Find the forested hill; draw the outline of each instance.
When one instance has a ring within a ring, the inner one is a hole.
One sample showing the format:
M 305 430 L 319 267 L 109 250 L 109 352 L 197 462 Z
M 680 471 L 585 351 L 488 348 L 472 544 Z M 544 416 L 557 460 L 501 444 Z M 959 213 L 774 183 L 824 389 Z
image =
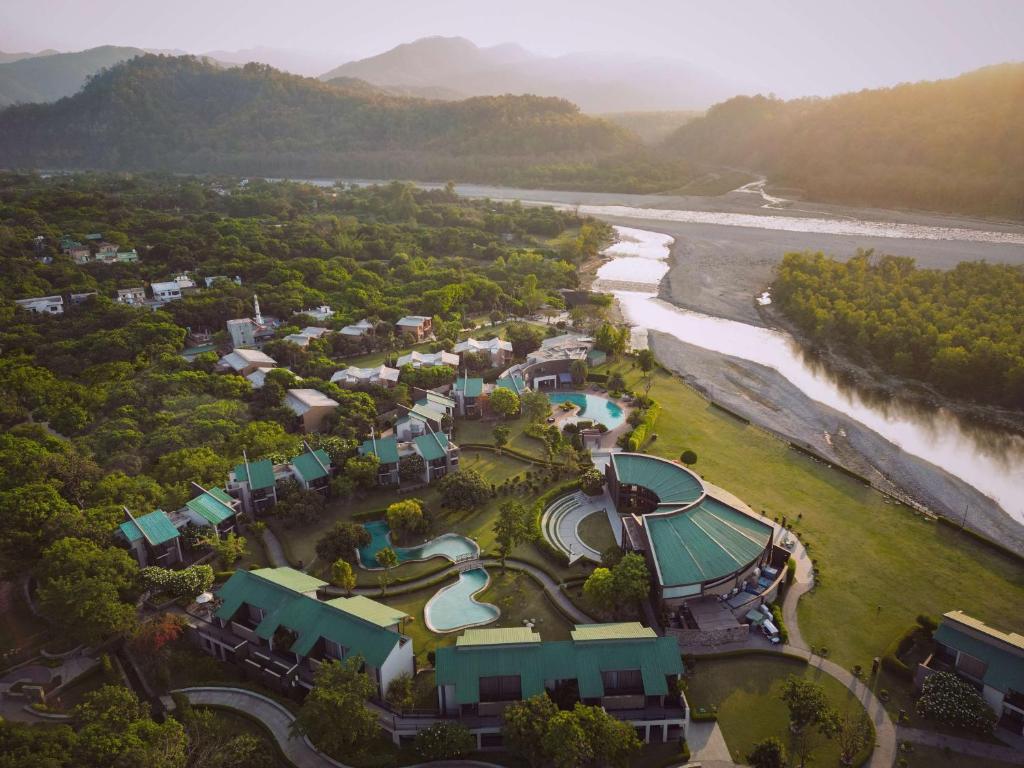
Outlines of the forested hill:
M 856 92 L 827 99 L 803 99 L 786 102 L 761 96 L 735 98 L 711 108 L 705 117 L 686 124 L 666 141 L 665 148 L 679 158 L 742 167 L 765 173 L 774 184 L 798 189 L 810 199 L 876 206 L 909 207 L 1024 219 L 1024 62 L 984 68 L 953 79 Z
M 603 120 L 582 115 L 576 106 L 562 99 L 527 96 L 479 97 L 453 103 L 406 98 L 332 85 L 283 73 L 257 63 L 226 71 L 193 58 L 146 55 L 112 68 L 93 78 L 80 93 L 53 104 L 12 106 L 0 113 L 0 167 L 138 169 L 278 175 L 352 176 L 528 182 L 532 173 L 551 176 L 550 163 L 565 169 L 562 178 L 577 172 L 572 166 L 638 151 L 638 140 L 626 131 Z

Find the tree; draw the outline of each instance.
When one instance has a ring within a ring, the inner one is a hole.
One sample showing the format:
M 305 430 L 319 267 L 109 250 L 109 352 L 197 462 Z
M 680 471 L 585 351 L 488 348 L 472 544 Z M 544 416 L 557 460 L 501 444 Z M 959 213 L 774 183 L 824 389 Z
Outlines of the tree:
M 83 702 L 74 708 L 73 717 L 79 727 L 77 743 L 74 750 L 75 760 L 74 765 L 84 768 L 101 768 L 143 765 L 154 768 L 185 768 L 187 740 L 183 727 L 177 720 L 169 718 L 159 725 L 150 719 L 148 706 L 142 704 L 131 690 L 119 685 L 106 685 L 85 695 Z
M 787 760 L 785 747 L 779 739 L 774 737 L 767 737 L 756 744 L 746 758 L 752 768 L 786 768 Z
M 34 482 L 0 493 L 0 567 L 9 575 L 14 575 L 38 563 L 43 550 L 61 536 L 71 534 L 81 517 L 80 513 L 61 496 L 53 484 L 45 482 Z
M 543 739 L 547 732 L 547 724 L 559 711 L 556 705 L 544 692 L 526 700 L 513 703 L 505 708 L 503 715 L 504 721 L 502 729 L 503 741 L 509 751 L 522 757 L 534 768 L 547 764 Z
M 343 559 L 338 558 L 331 564 L 331 582 L 336 586 L 345 590 L 346 594 L 350 596 L 356 584 L 357 579 L 354 571 L 350 563 Z
M 994 714 L 984 701 L 970 685 L 952 673 L 939 672 L 931 675 L 922 682 L 921 695 L 916 704 L 917 712 L 925 718 L 946 724 L 969 729 L 985 734 L 991 732 L 995 719 Z
M 537 423 L 542 422 L 551 414 L 551 402 L 543 392 L 533 390 L 524 393 L 521 397 L 521 407 L 524 414 L 530 422 Z
M 856 712 L 847 711 L 844 716 L 838 719 L 834 735 L 840 750 L 840 762 L 844 765 L 852 765 L 855 757 L 872 741 L 874 732 L 866 711 L 856 707 Z
M 223 566 L 230 568 L 247 553 L 247 539 L 236 534 L 232 531 L 222 536 L 218 536 L 215 532 L 211 531 L 200 539 L 200 543 L 211 548 Z
M 448 474 L 438 483 L 443 505 L 455 511 L 470 511 L 486 504 L 490 497 L 490 487 L 480 473 L 473 469 L 461 469 L 460 471 Z
M 69 726 L 45 723 L 29 724 L 4 720 L 0 722 L 0 768 L 73 768 L 72 755 L 77 735 Z
M 414 702 L 413 685 L 412 677 L 407 673 L 402 673 L 391 680 L 388 685 L 385 694 L 385 701 L 394 709 L 401 713 L 412 708 Z
M 365 705 L 376 692 L 375 684 L 365 672 L 360 671 L 363 664 L 362 657 L 351 657 L 342 662 L 333 661 L 322 665 L 315 674 L 314 687 L 306 697 L 292 726 L 295 732 L 309 737 L 318 748 L 339 758 L 363 751 L 380 732 L 376 714 Z
M 531 515 L 528 509 L 517 501 L 511 500 L 502 504 L 494 528 L 502 569 L 504 570 L 506 558 L 518 544 L 532 540 L 534 534 Z
M 354 563 L 356 556 L 356 550 L 366 546 L 371 542 L 371 536 L 363 525 L 350 522 L 338 521 L 317 541 L 316 550 L 318 558 L 325 562 L 332 562 L 340 558 Z
M 400 482 L 409 482 L 422 481 L 426 465 L 424 459 L 417 452 L 400 457 L 398 470 Z
M 349 458 L 345 461 L 344 471 L 347 476 L 351 477 L 358 487 L 365 490 L 375 487 L 378 482 L 378 473 L 379 459 L 374 454 L 356 455 Z
M 688 449 L 683 451 L 680 457 L 680 461 L 687 466 L 691 466 L 697 462 L 698 458 L 697 454 L 693 451 Z
M 595 347 L 605 352 L 611 356 L 621 355 L 624 352 L 629 342 L 630 330 L 628 326 L 624 327 L 620 329 L 609 323 L 603 323 L 598 330 L 595 336 Z
M 211 566 L 203 564 L 191 566 L 181 570 L 174 570 L 151 566 L 142 569 L 140 573 L 142 584 L 145 589 L 167 594 L 173 597 L 193 597 L 211 588 L 214 581 L 214 573 Z
M 380 578 L 382 594 L 386 594 L 386 590 L 391 578 L 390 571 L 399 564 L 398 556 L 393 549 L 389 547 L 385 547 L 378 551 L 376 555 L 376 560 L 378 565 L 383 568 L 384 572 Z
M 838 728 L 838 714 L 829 705 L 823 688 L 814 682 L 795 676 L 789 676 L 784 684 L 781 698 L 787 705 L 790 714 L 791 742 L 794 755 L 802 768 L 814 750 L 820 743 L 820 737 L 831 738 Z
M 577 387 L 582 387 L 585 383 L 589 372 L 589 368 L 586 360 L 582 359 L 576 359 L 571 362 L 570 367 L 570 373 L 573 383 Z
M 599 764 L 613 768 L 627 768 L 633 758 L 640 752 L 642 745 L 633 727 L 609 714 L 601 707 L 584 705 L 577 701 L 573 709 L 573 713 L 584 734 L 590 750 Z
M 647 598 L 650 590 L 650 576 L 645 559 L 640 554 L 630 552 L 624 555 L 620 561 L 612 570 L 614 580 L 616 597 L 619 602 L 632 604 Z
M 388 505 L 386 513 L 386 519 L 390 530 L 400 538 L 413 534 L 423 533 L 427 528 L 429 524 L 423 513 L 422 504 L 418 499 L 405 499 Z
M 642 349 L 638 351 L 637 356 L 638 363 L 641 369 L 644 373 L 648 373 L 653 370 L 655 363 L 655 358 L 653 352 L 649 349 Z
M 597 610 L 603 612 L 612 612 L 617 603 L 615 580 L 612 571 L 603 567 L 597 567 L 584 582 L 583 591 L 585 599 Z
M 462 724 L 451 721 L 439 721 L 424 729 L 417 732 L 414 742 L 414 748 L 418 757 L 425 761 L 456 760 L 465 757 L 476 749 L 476 737 Z
M 594 753 L 575 713 L 564 711 L 558 711 L 548 721 L 541 742 L 541 746 L 548 760 L 547 764 L 557 768 L 576 768 L 588 762 L 594 757 Z
M 502 453 L 502 449 L 509 441 L 511 434 L 511 429 L 505 425 L 499 425 L 494 428 L 492 433 L 499 455 Z
M 44 551 L 39 569 L 39 586 L 37 592 L 40 610 L 57 628 L 86 643 L 97 642 L 111 635 L 129 632 L 135 625 L 135 605 L 126 599 L 134 596 L 137 568 L 135 562 L 127 552 L 116 548 L 103 548 L 89 541 L 65 537 Z
M 490 394 L 489 403 L 492 410 L 504 419 L 509 419 L 519 413 L 521 405 L 519 396 L 510 389 L 503 387 L 498 387 Z
M 583 492 L 589 496 L 597 496 L 601 494 L 604 486 L 605 480 L 604 474 L 592 466 L 582 472 L 580 476 L 580 487 Z
M 506 339 L 513 344 L 513 353 L 518 359 L 538 348 L 543 337 L 543 330 L 527 323 L 517 322 L 509 325 L 506 329 Z
M 194 709 L 184 694 L 171 694 L 175 704 L 174 716 L 184 727 L 188 739 L 187 754 L 187 768 L 274 768 L 276 761 L 266 750 L 264 741 L 249 733 L 235 733 L 226 720 L 215 711 L 207 708 Z

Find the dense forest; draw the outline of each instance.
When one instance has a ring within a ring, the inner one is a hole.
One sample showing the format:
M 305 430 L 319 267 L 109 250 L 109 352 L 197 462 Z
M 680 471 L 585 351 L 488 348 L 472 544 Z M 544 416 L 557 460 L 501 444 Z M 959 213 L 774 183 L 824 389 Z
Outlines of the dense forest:
M 603 186 L 632 192 L 670 188 L 688 177 L 685 163 L 657 160 L 631 133 L 608 122 L 581 114 L 576 106 L 562 99 L 531 96 L 480 97 L 453 102 L 408 98 L 286 74 L 260 64 L 225 70 L 193 58 L 146 55 L 118 65 L 92 78 L 79 94 L 52 104 L 19 105 L 0 112 L 0 166 L 9 168 L 118 169 L 301 177 L 404 178 L 573 187 Z
M 864 252 L 844 263 L 817 254 L 791 253 L 783 257 L 773 289 L 773 300 L 810 338 L 836 346 L 860 359 L 876 363 L 887 371 L 926 382 L 950 395 L 983 403 L 1024 408 L 1024 267 L 965 262 L 948 271 L 916 269 L 913 260 Z
M 132 510 L 174 509 L 188 498 L 188 482 L 220 484 L 245 449 L 249 458 L 294 456 L 300 445 L 291 414 L 280 405 L 292 374 L 275 371 L 258 392 L 243 377 L 212 373 L 217 354 L 208 353 L 189 363 L 181 354 L 188 328 L 223 331 L 226 318 L 250 316 L 254 291 L 265 314 L 281 317 L 280 337 L 311 323 L 293 311 L 328 302 L 338 313 L 327 322 L 334 329 L 367 316 L 387 327 L 404 313 L 433 314 L 438 337 L 451 337 L 475 317 L 477 322 L 561 300 L 555 289 L 577 285 L 574 262 L 594 252 L 608 235 L 603 225 L 564 212 L 459 199 L 447 190 L 419 191 L 399 184 L 378 188 L 326 189 L 287 183 L 200 182 L 183 178 L 78 176 L 43 179 L 7 175 L 0 179 L 0 266 L 5 278 L 0 306 L 0 561 L 7 572 L 39 564 L 42 552 L 69 534 L 105 548 L 126 504 Z M 379 414 L 408 394 L 404 384 L 386 392 L 342 390 L 327 380 L 349 349 L 335 349 L 346 337 L 335 335 L 294 350 L 293 368 L 304 372 L 303 386 L 319 389 L 343 404 L 328 433 L 317 437 L 340 466 Z M 110 297 L 117 288 L 170 277 L 187 269 L 203 285 L 202 276 L 240 276 L 242 287 L 226 279 L 158 310 L 116 304 Z M 139 250 L 138 264 L 75 264 L 55 246 L 65 232 L 79 239 L 90 231 Z M 99 294 L 55 317 L 16 309 L 13 298 L 86 291 Z
M 1024 86 L 1024 64 L 1008 64 L 978 70 L 953 79 L 850 93 L 827 99 L 780 100 L 763 96 L 737 97 L 712 107 L 705 117 L 688 122 L 666 141 L 665 150 L 690 161 L 743 167 L 766 174 L 772 184 L 796 189 L 810 199 L 876 206 L 909 207 L 1024 219 Z

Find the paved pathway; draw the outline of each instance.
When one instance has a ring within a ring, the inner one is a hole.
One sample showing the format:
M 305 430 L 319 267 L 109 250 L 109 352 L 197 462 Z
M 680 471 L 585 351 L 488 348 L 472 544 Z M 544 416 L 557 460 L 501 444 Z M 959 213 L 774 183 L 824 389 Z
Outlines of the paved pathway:
M 286 557 L 284 551 L 282 544 L 274 532 L 269 527 L 264 530 L 262 536 L 262 542 L 269 561 L 272 567 L 279 567 L 292 566 Z
M 948 747 L 951 751 L 984 759 L 1003 762 L 1016 765 L 1024 765 L 1024 752 L 1012 747 L 945 735 L 939 733 L 898 726 L 897 735 L 900 741 L 906 741 L 942 749 Z
M 560 589 L 558 583 L 542 570 L 526 562 L 508 559 L 505 568 L 525 572 L 541 585 L 547 594 L 572 621 L 579 624 L 593 623 L 593 619 L 578 608 Z M 493 558 L 477 558 L 450 565 L 440 572 L 427 575 L 401 585 L 401 592 L 412 591 L 436 579 L 442 575 L 465 569 L 484 566 L 500 568 L 500 560 Z M 376 587 L 358 587 L 352 592 L 367 596 L 380 596 L 381 590 Z M 345 595 L 344 590 L 329 585 L 323 591 L 331 595 Z
M 224 707 L 237 710 L 262 722 L 269 731 L 288 759 L 298 768 L 350 768 L 345 764 L 337 761 L 317 749 L 305 737 L 292 735 L 291 724 L 296 717 L 282 705 L 260 694 L 244 689 L 215 686 L 181 688 L 177 692 L 184 693 L 192 704 Z M 500 768 L 494 764 L 478 761 L 458 760 L 454 761 L 440 761 L 408 767 L 417 768 L 428 765 L 432 768 Z
M 710 722 L 703 721 L 690 723 L 687 734 L 687 743 L 690 749 L 691 761 L 704 763 L 709 761 L 731 763 L 732 759 L 720 727 L 717 722 Z
M 605 494 L 593 500 L 581 493 L 576 493 L 578 506 L 562 516 L 557 522 L 557 538 L 568 548 L 572 556 L 581 556 L 594 562 L 600 564 L 601 560 L 601 553 L 586 544 L 579 536 L 578 529 L 583 520 L 592 514 L 607 514 L 606 510 L 610 505 L 610 501 Z

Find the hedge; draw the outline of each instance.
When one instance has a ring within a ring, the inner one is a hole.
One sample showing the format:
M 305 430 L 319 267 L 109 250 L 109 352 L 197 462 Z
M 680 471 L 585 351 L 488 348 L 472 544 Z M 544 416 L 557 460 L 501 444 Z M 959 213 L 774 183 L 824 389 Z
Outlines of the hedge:
M 657 402 L 652 400 L 650 405 L 645 412 L 641 422 L 632 432 L 627 441 L 627 447 L 629 451 L 636 451 L 642 448 L 645 443 L 653 433 L 653 429 L 660 412 L 660 406 Z
M 591 382 L 598 383 L 602 384 L 607 383 L 609 376 L 605 373 L 587 372 L 586 380 Z
M 907 666 L 898 656 L 907 651 L 914 643 L 916 634 L 922 629 L 919 625 L 914 624 L 887 646 L 881 658 L 881 665 L 883 669 L 896 677 L 909 682 L 914 679 L 914 670 Z

